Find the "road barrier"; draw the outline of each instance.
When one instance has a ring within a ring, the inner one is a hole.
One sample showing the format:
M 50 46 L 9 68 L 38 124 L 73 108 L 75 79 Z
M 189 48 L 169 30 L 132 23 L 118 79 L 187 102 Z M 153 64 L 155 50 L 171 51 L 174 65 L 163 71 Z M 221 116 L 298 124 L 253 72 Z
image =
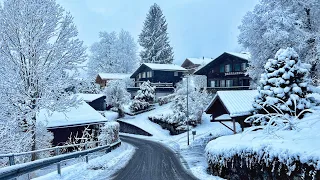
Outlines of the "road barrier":
M 8 179 L 15 178 L 22 175 L 54 164 L 57 164 L 57 170 L 58 174 L 61 174 L 61 167 L 60 162 L 63 161 L 74 158 L 82 157 L 85 156 L 87 164 L 89 160 L 88 158 L 88 154 L 93 153 L 99 151 L 106 150 L 106 153 L 111 152 L 111 150 L 121 145 L 121 141 L 118 141 L 112 144 L 100 146 L 94 148 L 88 149 L 81 151 L 58 155 L 56 153 L 56 156 L 43 159 L 41 159 L 30 162 L 14 165 L 14 157 L 16 156 L 25 155 L 42 152 L 45 151 L 49 151 L 56 150 L 56 152 L 59 152 L 59 149 L 64 148 L 79 146 L 81 146 L 81 144 L 65 146 L 61 146 L 52 148 L 50 148 L 34 151 L 20 153 L 8 154 L 4 154 L 0 155 L 0 157 L 8 157 L 11 166 L 5 167 L 0 169 L 0 179 Z

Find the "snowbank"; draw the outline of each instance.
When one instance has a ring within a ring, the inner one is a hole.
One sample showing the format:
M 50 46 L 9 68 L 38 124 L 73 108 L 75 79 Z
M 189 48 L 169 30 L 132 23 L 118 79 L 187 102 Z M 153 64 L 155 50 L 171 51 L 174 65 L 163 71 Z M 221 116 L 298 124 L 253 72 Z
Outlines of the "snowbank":
M 221 137 L 212 141 L 207 145 L 205 150 L 209 164 L 210 164 L 220 167 L 227 167 L 233 157 L 238 156 L 246 161 L 248 168 L 253 167 L 256 163 L 260 164 L 265 163 L 267 167 L 271 167 L 273 172 L 275 166 L 275 161 L 282 163 L 287 169 L 287 174 L 289 175 L 298 168 L 301 167 L 301 163 L 312 167 L 316 170 L 320 170 L 320 136 L 319 132 L 320 126 L 320 114 L 314 114 L 301 120 L 297 125 L 297 130 L 285 131 L 277 131 L 276 134 L 266 134 L 265 131 L 258 131 Z

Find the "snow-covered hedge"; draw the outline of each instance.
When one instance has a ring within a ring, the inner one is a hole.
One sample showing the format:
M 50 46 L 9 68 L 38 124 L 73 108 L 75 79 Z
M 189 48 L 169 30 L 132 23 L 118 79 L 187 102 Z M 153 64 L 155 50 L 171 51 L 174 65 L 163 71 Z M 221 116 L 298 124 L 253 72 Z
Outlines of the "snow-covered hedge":
M 285 130 L 279 131 L 272 135 L 264 133 L 266 131 L 251 131 L 243 134 L 239 134 L 228 136 L 218 138 L 208 143 L 206 147 L 206 155 L 209 165 L 209 169 L 211 173 L 218 175 L 224 178 L 232 178 L 229 176 L 236 176 L 240 177 L 242 172 L 247 177 L 254 179 L 259 179 L 264 174 L 271 178 L 275 178 L 279 179 L 286 178 L 292 179 L 293 177 L 297 177 L 309 179 L 320 179 L 320 135 L 318 132 L 320 128 L 320 114 L 314 114 L 301 120 L 297 125 L 297 129 L 290 131 Z
M 132 112 L 136 112 L 147 109 L 151 106 L 150 105 L 148 102 L 142 101 L 135 99 L 131 102 L 133 103 L 130 105 L 130 111 Z
M 173 100 L 175 96 L 175 94 L 170 94 L 166 96 L 159 97 L 158 100 L 157 100 L 160 106 L 166 104 L 167 104 L 172 101 L 173 101 Z
M 119 139 L 119 131 L 120 127 L 118 122 L 112 121 L 108 122 L 106 122 L 100 129 L 100 135 L 98 136 L 98 140 L 101 141 L 101 145 L 111 144 L 118 141 Z

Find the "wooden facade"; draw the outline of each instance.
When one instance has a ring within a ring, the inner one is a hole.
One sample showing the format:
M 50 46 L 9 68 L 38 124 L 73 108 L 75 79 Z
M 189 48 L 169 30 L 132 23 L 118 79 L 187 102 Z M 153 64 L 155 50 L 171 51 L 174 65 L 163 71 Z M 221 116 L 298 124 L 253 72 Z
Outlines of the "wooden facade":
M 93 108 L 98 111 L 105 111 L 106 109 L 106 103 L 105 98 L 106 100 L 106 96 L 102 96 L 102 97 L 96 99 L 90 102 L 85 101 L 87 102 L 85 103 L 87 103 Z
M 176 83 L 182 80 L 182 78 L 186 70 L 169 70 L 153 69 L 148 66 L 144 64 L 142 64 L 131 76 L 130 78 L 134 78 L 135 80 L 135 87 L 139 87 L 143 82 L 150 81 L 154 86 L 159 87 L 175 87 Z
M 250 79 L 245 73 L 246 69 L 248 66 L 248 60 L 240 56 L 237 56 L 233 54 L 225 52 L 215 59 L 214 59 L 209 63 L 200 69 L 193 74 L 199 75 L 203 75 L 207 76 L 207 84 L 208 90 L 214 91 L 223 90 L 244 90 L 249 89 L 250 83 Z

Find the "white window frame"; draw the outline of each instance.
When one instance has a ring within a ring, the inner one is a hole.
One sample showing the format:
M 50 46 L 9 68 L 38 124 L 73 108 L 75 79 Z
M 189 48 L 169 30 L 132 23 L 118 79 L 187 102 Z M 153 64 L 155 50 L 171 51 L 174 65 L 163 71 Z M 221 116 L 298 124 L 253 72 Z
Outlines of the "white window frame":
M 226 80 L 226 87 L 232 87 L 233 85 L 233 80 Z
M 151 79 L 152 75 L 152 71 L 149 72 L 149 76 Z
M 178 76 L 178 72 L 175 71 L 174 74 L 174 76 Z
M 146 78 L 146 72 L 143 72 L 142 74 L 142 78 Z
M 220 87 L 226 87 L 226 85 L 225 80 L 220 80 Z
M 231 72 L 231 65 L 230 64 L 226 64 L 225 67 L 225 72 Z
M 210 87 L 216 87 L 215 81 L 216 82 L 215 80 L 211 80 L 210 83 Z
M 241 66 L 241 71 L 245 71 L 247 67 L 247 63 L 242 63 Z
M 141 73 L 138 74 L 139 80 L 141 77 Z

